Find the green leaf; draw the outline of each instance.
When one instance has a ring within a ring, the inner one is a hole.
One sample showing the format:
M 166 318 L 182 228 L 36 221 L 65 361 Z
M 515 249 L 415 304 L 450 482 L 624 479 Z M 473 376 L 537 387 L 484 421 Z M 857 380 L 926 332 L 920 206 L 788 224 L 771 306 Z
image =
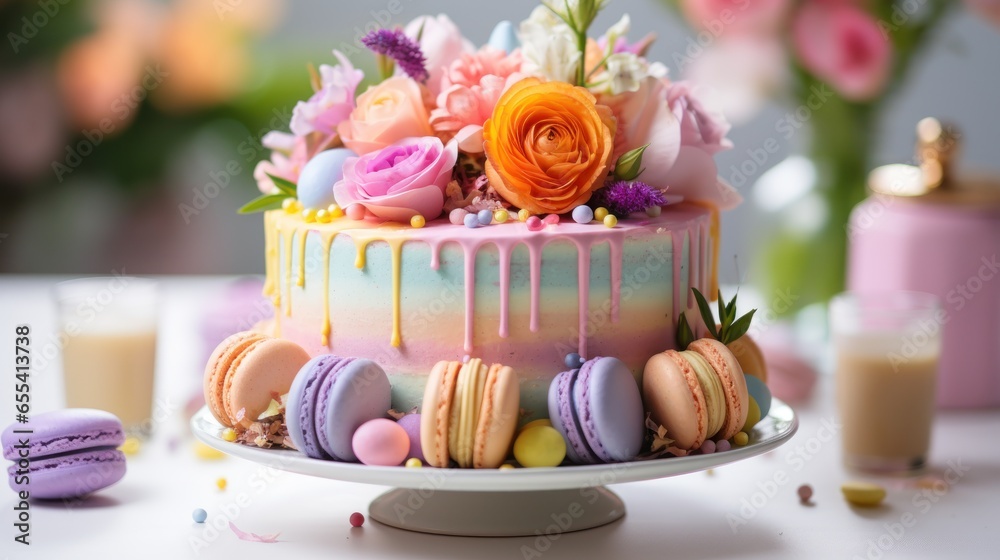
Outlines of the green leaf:
M 252 200 L 238 210 L 238 214 L 249 214 L 269 210 L 280 208 L 284 200 L 290 197 L 285 194 L 268 194 L 262 195 Z
M 734 322 L 729 330 L 727 340 L 719 340 L 725 344 L 728 344 L 738 339 L 747 333 L 751 324 L 752 318 L 757 309 L 754 309 Z
M 701 292 L 694 288 L 692 288 L 696 300 L 703 320 L 708 330 L 712 337 L 718 339 L 719 337 L 715 324 L 715 320 L 708 302 Z
M 728 329 L 727 312 L 727 306 L 725 305 L 723 296 L 720 289 L 717 293 L 717 302 L 719 318 L 719 333 L 720 337 L 724 337 Z
M 297 197 L 297 185 L 289 180 L 269 174 L 267 175 L 281 192 L 288 196 L 293 197 Z
M 688 322 L 684 313 L 681 313 L 678 324 L 678 327 L 676 337 L 676 342 L 679 350 L 684 351 L 695 339 L 694 334 Z
M 642 167 L 642 158 L 644 151 L 648 148 L 649 144 L 647 144 L 624 153 L 617 161 L 614 170 L 614 175 L 616 179 L 630 181 L 635 179 L 644 170 Z
M 726 314 L 730 324 L 736 319 L 736 303 L 738 295 L 738 291 L 726 307 Z M 721 291 L 720 293 L 720 301 L 721 299 Z

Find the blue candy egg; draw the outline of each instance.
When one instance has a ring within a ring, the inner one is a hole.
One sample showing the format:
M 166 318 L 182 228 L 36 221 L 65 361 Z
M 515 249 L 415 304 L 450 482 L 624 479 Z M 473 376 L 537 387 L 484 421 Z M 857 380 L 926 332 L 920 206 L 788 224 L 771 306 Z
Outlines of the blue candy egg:
M 485 209 L 478 212 L 477 217 L 480 224 L 484 226 L 490 225 L 492 221 L 493 217 L 493 211 Z
M 760 409 L 761 418 L 766 417 L 770 409 L 772 397 L 770 392 L 765 383 L 755 376 L 745 374 L 746 383 L 749 395 L 757 402 Z
M 207 518 L 207 513 L 204 509 L 198 508 L 193 511 L 192 516 L 193 520 L 197 523 L 204 523 Z
M 338 148 L 321 152 L 306 163 L 301 172 L 297 186 L 297 195 L 304 208 L 324 209 L 336 202 L 333 193 L 333 185 L 343 177 L 343 165 L 347 158 L 357 156 L 353 151 L 343 148 Z
M 502 20 L 494 28 L 489 38 L 488 45 L 494 48 L 510 53 L 521 45 L 513 25 L 509 20 Z
M 588 205 L 580 205 L 573 209 L 572 213 L 572 217 L 574 221 L 580 224 L 589 224 L 594 218 L 594 212 Z
M 481 225 L 479 220 L 477 214 L 471 213 L 467 213 L 464 218 L 464 225 L 469 228 L 472 229 L 479 227 Z

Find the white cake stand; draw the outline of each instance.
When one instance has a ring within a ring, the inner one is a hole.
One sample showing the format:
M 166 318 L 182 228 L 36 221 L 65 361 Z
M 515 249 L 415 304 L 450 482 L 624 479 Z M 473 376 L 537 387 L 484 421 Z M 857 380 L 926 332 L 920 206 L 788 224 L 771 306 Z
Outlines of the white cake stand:
M 380 467 L 313 459 L 292 450 L 262 449 L 225 441 L 221 437 L 222 427 L 204 407 L 192 418 L 191 425 L 195 436 L 208 445 L 230 455 L 286 471 L 342 481 L 392 486 L 391 490 L 377 497 L 370 505 L 369 516 L 380 523 L 406 530 L 445 535 L 498 537 L 509 536 L 533 536 L 547 531 L 570 532 L 598 527 L 620 519 L 625 515 L 625 504 L 605 485 L 668 477 L 697 472 L 759 455 L 779 446 L 792 437 L 798 428 L 798 420 L 790 407 L 775 398 L 768 416 L 753 428 L 748 445 L 717 453 L 598 465 L 502 470 L 492 470 Z

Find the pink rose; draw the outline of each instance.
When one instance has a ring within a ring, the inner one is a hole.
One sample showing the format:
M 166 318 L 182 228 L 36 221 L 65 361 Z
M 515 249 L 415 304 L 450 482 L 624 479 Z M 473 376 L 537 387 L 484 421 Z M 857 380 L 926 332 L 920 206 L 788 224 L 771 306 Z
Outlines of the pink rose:
M 706 30 L 716 36 L 729 32 L 765 31 L 775 29 L 783 21 L 791 0 L 682 0 L 681 5 L 684 15 L 693 27 Z
M 654 77 L 647 77 L 641 82 L 638 90 L 633 92 L 625 92 L 615 95 L 598 95 L 598 103 L 608 106 L 616 118 L 618 125 L 616 130 L 613 162 L 629 150 L 648 144 L 643 157 L 643 165 L 646 169 L 642 176 L 643 181 L 660 188 L 667 186 L 663 180 L 677 158 L 681 143 L 680 123 L 667 103 L 667 84 Z
M 681 145 L 699 148 L 711 155 L 733 147 L 732 142 L 725 137 L 731 126 L 720 113 L 707 110 L 704 106 L 699 97 L 695 95 L 689 82 L 675 82 L 670 86 L 667 96 L 668 103 L 681 125 Z
M 409 78 L 398 76 L 392 77 L 369 89 L 357 98 L 357 106 L 351 113 L 349 119 L 339 124 L 337 129 L 344 143 L 348 148 L 361 155 L 381 149 L 405 138 L 434 135 L 429 122 L 429 113 L 424 98 L 425 90 L 416 82 Z
M 426 60 L 426 68 L 429 74 L 429 78 L 426 85 L 433 96 L 437 96 L 442 89 L 442 78 L 447 68 L 464 53 L 474 51 L 474 45 L 464 38 L 456 25 L 445 14 L 441 14 L 436 17 L 426 16 L 418 17 L 405 26 L 404 32 L 409 37 L 415 39 L 420 35 L 419 43 Z
M 516 73 L 520 72 L 523 61 L 520 51 L 516 50 L 509 55 L 504 51 L 487 46 L 483 46 L 480 50 L 473 53 L 464 53 L 447 67 L 442 77 L 441 87 L 442 91 L 453 85 L 459 85 L 467 87 L 479 85 L 483 77 L 490 75 L 497 76 L 504 79 Z
M 319 69 L 320 79 L 320 88 L 306 101 L 300 101 L 295 106 L 290 124 L 291 131 L 298 136 L 304 136 L 317 131 L 327 137 L 336 134 L 337 126 L 349 116 L 354 107 L 355 90 L 364 76 L 363 72 L 354 68 L 349 59 L 337 50 L 332 51 L 339 61 L 338 66 L 321 65 Z
M 891 45 L 880 29 L 877 21 L 863 9 L 846 2 L 809 2 L 800 9 L 793 24 L 793 41 L 799 57 L 805 67 L 819 78 L 825 81 L 841 95 L 849 100 L 862 101 L 875 97 L 883 91 L 889 76 L 891 61 Z
M 265 194 L 271 194 L 279 191 L 268 175 L 272 175 L 292 182 L 297 183 L 302 168 L 310 157 L 308 143 L 305 137 L 297 136 L 281 132 L 273 131 L 266 134 L 261 140 L 263 146 L 272 150 L 270 160 L 262 160 L 257 163 L 253 173 L 254 178 L 257 182 L 259 190 Z
M 345 208 L 354 204 L 361 204 L 372 214 L 382 219 L 407 223 L 416 213 L 428 220 L 436 218 L 442 213 L 446 188 L 457 160 L 457 147 L 453 141 L 445 145 L 436 136 L 404 139 L 381 150 L 346 160 L 343 167 L 344 177 L 334 185 L 334 195 L 338 204 Z
M 463 152 L 471 154 L 480 154 L 484 152 L 483 141 L 483 125 L 491 116 L 498 100 L 508 85 L 520 80 L 523 76 L 519 74 L 513 74 L 505 78 L 494 75 L 483 75 L 479 82 L 471 86 L 455 84 L 442 91 L 437 100 L 438 106 L 431 113 L 431 125 L 435 131 L 447 139 L 454 138 L 458 144 L 458 148 Z

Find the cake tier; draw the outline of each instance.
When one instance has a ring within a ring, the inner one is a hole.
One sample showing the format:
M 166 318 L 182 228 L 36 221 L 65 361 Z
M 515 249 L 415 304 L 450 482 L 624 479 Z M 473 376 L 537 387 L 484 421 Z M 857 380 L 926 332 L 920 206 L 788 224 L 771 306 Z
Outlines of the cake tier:
M 311 354 L 329 353 L 373 359 L 385 369 L 393 383 L 393 408 L 407 410 L 421 403 L 426 376 L 438 360 L 461 360 L 466 354 L 513 367 L 521 379 L 521 403 L 526 419 L 547 415 L 545 401 L 549 381 L 562 370 L 565 354 L 576 351 L 583 357 L 614 356 L 624 361 L 638 378 L 650 356 L 673 346 L 677 314 L 694 304 L 690 286 L 714 294 L 717 214 L 703 207 L 684 203 L 664 208 L 660 216 L 641 220 L 623 220 L 614 228 L 566 221 L 530 232 L 524 223 L 513 222 L 472 229 L 437 220 L 420 229 L 392 224 L 377 225 L 343 218 L 329 223 L 307 223 L 299 216 L 271 210 L 265 217 L 267 259 L 265 293 L 275 302 L 275 334 L 301 344 Z

